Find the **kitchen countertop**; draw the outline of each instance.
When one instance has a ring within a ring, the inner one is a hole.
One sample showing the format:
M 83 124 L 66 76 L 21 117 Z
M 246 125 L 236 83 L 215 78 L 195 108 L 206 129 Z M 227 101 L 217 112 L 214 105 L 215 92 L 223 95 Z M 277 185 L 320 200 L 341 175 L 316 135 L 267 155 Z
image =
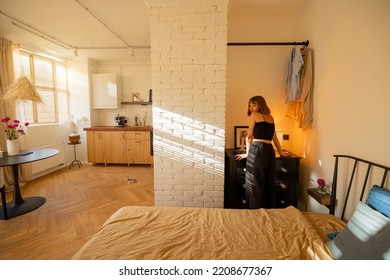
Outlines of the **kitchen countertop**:
M 153 127 L 151 126 L 93 126 L 95 127 L 85 128 L 82 130 L 86 131 L 153 131 Z

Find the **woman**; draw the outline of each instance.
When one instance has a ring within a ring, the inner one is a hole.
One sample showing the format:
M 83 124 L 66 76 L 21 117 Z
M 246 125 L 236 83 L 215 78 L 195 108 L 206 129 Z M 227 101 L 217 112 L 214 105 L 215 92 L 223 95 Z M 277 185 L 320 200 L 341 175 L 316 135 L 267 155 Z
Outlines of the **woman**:
M 276 134 L 274 120 L 263 96 L 254 96 L 249 100 L 248 105 L 249 127 L 248 129 L 246 154 L 235 155 L 238 160 L 247 158 L 246 165 L 245 186 L 247 200 L 249 209 L 270 208 L 274 208 L 274 193 L 276 170 L 275 152 L 272 144 L 272 140 L 281 156 L 288 156 L 288 153 L 282 151 L 279 141 Z

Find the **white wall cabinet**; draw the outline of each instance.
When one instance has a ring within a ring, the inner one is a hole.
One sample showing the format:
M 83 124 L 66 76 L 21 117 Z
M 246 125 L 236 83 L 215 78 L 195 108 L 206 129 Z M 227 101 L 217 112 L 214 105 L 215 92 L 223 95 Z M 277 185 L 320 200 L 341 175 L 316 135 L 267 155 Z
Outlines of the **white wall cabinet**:
M 116 74 L 109 73 L 107 74 L 92 74 L 92 87 L 93 109 L 115 109 L 121 107 L 122 95 L 122 85 L 120 76 Z

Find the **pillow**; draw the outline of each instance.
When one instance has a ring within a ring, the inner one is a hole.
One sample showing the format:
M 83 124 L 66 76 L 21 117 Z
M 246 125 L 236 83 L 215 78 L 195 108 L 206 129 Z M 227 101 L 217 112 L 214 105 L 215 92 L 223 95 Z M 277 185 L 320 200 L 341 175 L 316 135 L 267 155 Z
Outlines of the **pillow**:
M 333 240 L 337 235 L 339 232 L 340 231 L 333 231 L 335 232 L 330 232 L 332 233 L 327 234 L 327 236 L 329 240 Z
M 374 185 L 371 189 L 367 198 L 366 203 L 368 205 L 372 208 L 378 211 L 384 215 L 388 217 L 390 217 L 390 191 L 380 187 L 376 185 Z
M 372 259 L 370 260 L 390 259 L 390 219 L 386 217 L 377 211 L 374 210 L 365 204 L 359 201 L 356 209 L 350 220 L 348 222 L 346 228 L 338 233 L 334 240 L 328 242 L 327 245 L 332 254 L 335 259 L 344 260 L 354 260 L 358 259 L 365 260 Z

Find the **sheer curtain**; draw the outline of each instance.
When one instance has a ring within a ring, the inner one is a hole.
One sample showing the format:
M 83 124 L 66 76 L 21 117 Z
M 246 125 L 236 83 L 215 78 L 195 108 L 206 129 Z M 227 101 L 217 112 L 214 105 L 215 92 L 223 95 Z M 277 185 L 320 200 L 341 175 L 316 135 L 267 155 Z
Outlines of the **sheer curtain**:
M 4 38 L 0 38 L 0 118 L 7 116 L 14 120 L 16 116 L 16 107 L 14 103 L 3 99 L 2 98 L 6 89 L 15 81 L 14 72 L 13 49 L 17 47 L 10 41 Z M 13 179 L 11 167 L 0 168 L 0 183 L 5 184 L 7 190 L 11 189 L 13 185 Z M 19 169 L 19 180 L 20 186 L 24 185 L 31 179 L 32 173 L 32 169 L 31 164 L 22 164 Z M 29 142 L 27 136 L 19 136 L 20 149 L 29 149 Z M 0 135 L 0 149 L 5 152 L 6 149 L 6 135 L 2 132 Z

